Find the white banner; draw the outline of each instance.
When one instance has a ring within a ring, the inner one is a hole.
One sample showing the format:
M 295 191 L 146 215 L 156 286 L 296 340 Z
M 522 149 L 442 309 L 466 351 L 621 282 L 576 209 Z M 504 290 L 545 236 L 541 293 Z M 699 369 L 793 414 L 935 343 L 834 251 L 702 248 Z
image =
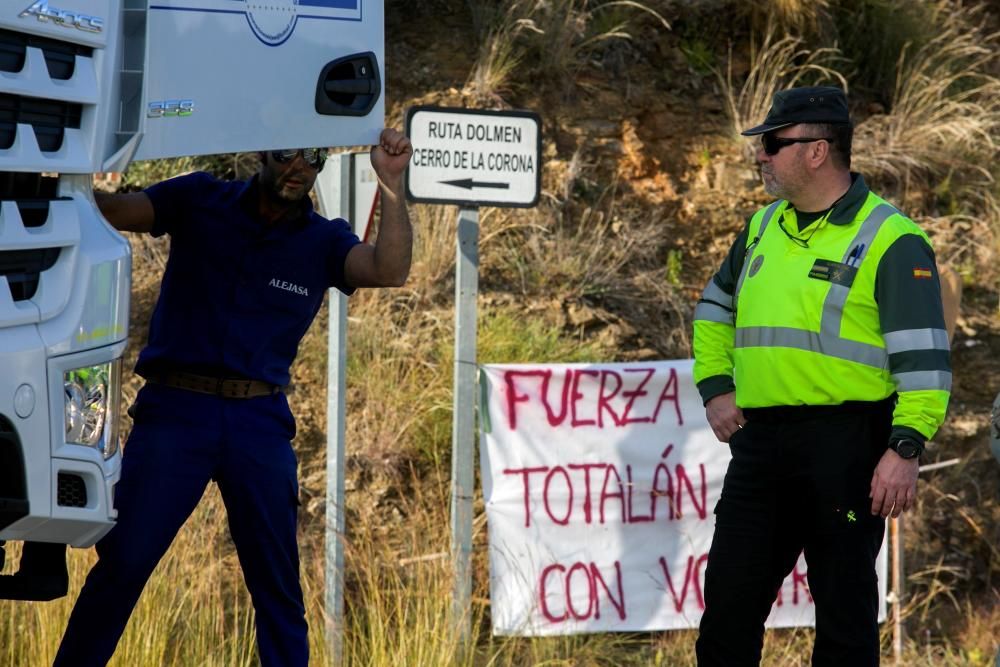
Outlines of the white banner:
M 580 632 L 631 631 L 696 628 L 704 609 L 703 591 L 704 571 L 714 527 L 714 512 L 730 457 L 728 447 L 715 440 L 691 376 L 692 360 L 633 363 L 482 366 L 483 393 L 480 418 L 482 481 L 488 521 L 493 632 L 500 635 L 554 635 Z M 814 625 L 814 607 L 807 587 L 805 561 L 801 558 L 784 583 L 767 621 L 768 628 Z M 887 551 L 884 544 L 879 557 L 880 621 L 885 619 Z

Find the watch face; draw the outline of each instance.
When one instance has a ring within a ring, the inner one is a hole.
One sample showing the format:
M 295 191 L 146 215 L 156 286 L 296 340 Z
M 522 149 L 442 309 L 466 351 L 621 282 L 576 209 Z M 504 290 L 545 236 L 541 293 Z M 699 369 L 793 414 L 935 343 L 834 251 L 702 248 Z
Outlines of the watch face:
M 910 441 L 905 440 L 897 442 L 895 450 L 899 456 L 905 459 L 911 459 L 917 457 L 920 452 L 919 446 Z

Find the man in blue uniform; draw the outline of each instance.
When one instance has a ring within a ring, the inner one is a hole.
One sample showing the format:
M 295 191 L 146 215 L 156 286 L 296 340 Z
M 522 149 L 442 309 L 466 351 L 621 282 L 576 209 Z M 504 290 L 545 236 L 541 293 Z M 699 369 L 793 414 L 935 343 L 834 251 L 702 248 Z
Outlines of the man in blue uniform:
M 227 510 L 229 526 L 255 609 L 259 653 L 262 665 L 301 666 L 308 664 L 308 645 L 296 539 L 297 493 L 296 459 L 290 443 L 296 427 L 283 392 L 300 340 L 320 308 L 325 291 L 333 286 L 350 295 L 358 287 L 401 286 L 409 274 L 412 234 L 403 196 L 403 174 L 412 152 L 409 140 L 397 130 L 385 129 L 370 156 L 381 186 L 382 213 L 376 245 L 362 244 L 343 220 L 328 221 L 313 211 L 308 195 L 326 156 L 323 148 L 264 152 L 259 173 L 248 182 L 224 182 L 200 172 L 172 179 L 135 194 L 98 196 L 97 203 L 108 220 L 117 230 L 171 235 L 170 253 L 145 347 L 135 369 L 146 381 L 131 410 L 135 425 L 125 448 L 121 480 L 114 495 L 118 523 L 96 547 L 99 557 L 77 601 L 54 664 L 60 666 L 86 667 L 108 663 L 145 582 L 212 480 L 217 483 Z

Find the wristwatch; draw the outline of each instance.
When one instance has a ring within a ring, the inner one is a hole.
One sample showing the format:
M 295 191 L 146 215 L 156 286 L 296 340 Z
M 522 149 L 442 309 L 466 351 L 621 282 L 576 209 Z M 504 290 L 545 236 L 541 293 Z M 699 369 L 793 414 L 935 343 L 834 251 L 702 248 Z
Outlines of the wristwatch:
M 889 448 L 896 452 L 902 459 L 913 459 L 918 457 L 922 453 L 923 448 L 919 443 L 912 439 L 908 438 L 899 438 L 890 441 Z

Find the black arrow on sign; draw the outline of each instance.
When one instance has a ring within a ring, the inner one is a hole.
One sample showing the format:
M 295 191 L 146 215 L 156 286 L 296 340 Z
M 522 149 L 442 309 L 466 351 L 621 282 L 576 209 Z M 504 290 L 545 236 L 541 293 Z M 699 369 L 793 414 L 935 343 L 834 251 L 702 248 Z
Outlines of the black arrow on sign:
M 465 178 L 467 179 L 462 179 L 447 181 L 439 181 L 441 183 L 467 189 L 482 188 L 509 189 L 510 183 L 486 182 L 475 181 L 471 178 Z

